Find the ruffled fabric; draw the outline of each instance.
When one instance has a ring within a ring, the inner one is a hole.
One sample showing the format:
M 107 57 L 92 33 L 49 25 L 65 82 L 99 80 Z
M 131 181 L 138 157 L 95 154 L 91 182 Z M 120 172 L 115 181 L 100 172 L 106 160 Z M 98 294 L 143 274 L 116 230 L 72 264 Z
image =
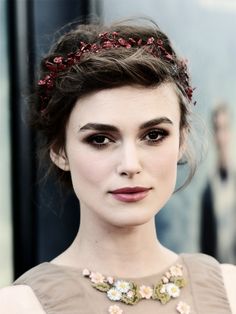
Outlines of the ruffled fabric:
M 190 287 L 194 305 L 195 310 L 197 314 L 203 313 L 210 314 L 232 314 L 230 307 L 227 297 L 225 289 L 220 265 L 214 258 L 204 254 L 181 254 L 182 258 L 187 269 Z

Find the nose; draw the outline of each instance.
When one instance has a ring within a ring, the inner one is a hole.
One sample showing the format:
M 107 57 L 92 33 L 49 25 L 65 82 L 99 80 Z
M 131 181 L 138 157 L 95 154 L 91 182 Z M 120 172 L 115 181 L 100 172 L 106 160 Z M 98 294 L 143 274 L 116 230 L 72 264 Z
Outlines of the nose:
M 142 171 L 141 158 L 140 153 L 135 143 L 127 143 L 121 146 L 121 152 L 119 158 L 117 169 L 118 174 L 122 176 L 126 176 L 130 178 L 137 174 L 138 174 Z

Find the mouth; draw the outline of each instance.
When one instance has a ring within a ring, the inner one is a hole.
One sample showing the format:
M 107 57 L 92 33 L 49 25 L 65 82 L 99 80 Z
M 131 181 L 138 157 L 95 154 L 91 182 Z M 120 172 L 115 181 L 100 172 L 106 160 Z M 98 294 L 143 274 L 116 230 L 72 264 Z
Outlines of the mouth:
M 114 190 L 109 192 L 110 193 L 111 193 L 114 198 L 120 201 L 125 202 L 136 202 L 141 200 L 145 198 L 148 194 L 151 189 L 152 188 L 140 187 L 125 187 L 123 188 Z

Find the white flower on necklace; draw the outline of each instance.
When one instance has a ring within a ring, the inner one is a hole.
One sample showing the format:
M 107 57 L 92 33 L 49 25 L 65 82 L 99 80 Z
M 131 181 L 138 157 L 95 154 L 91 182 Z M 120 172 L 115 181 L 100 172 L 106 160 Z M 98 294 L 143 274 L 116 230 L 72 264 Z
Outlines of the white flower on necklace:
M 111 314 L 123 314 L 123 310 L 118 306 L 117 305 L 113 305 L 109 307 L 108 312 Z
M 118 290 L 115 288 L 111 288 L 111 289 L 107 291 L 107 295 L 110 300 L 115 301 L 119 301 L 121 299 L 122 295 L 122 293 Z
M 180 301 L 177 305 L 176 310 L 177 308 L 178 313 L 183 314 L 190 314 L 191 310 L 190 311 L 190 306 L 184 302 Z
M 130 283 L 126 281 L 121 280 L 117 280 L 114 285 L 118 291 L 120 291 L 122 293 L 126 293 L 130 290 L 131 286 L 130 288 Z
M 169 284 L 165 284 L 165 289 L 166 291 L 171 297 L 176 298 L 180 295 L 180 290 L 178 286 L 172 283 L 167 283 Z

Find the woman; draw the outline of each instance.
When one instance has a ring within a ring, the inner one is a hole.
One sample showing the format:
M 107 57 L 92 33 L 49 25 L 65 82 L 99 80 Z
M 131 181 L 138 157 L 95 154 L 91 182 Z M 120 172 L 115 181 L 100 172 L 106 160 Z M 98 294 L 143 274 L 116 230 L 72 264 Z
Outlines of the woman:
M 80 202 L 81 220 L 79 232 L 71 246 L 59 256 L 49 263 L 44 263 L 29 271 L 16 281 L 13 286 L 2 290 L 0 300 L 0 313 L 55 313 L 60 314 L 91 313 L 164 313 L 235 313 L 232 279 L 236 277 L 234 266 L 222 266 L 214 259 L 205 255 L 176 254 L 161 245 L 156 238 L 154 216 L 169 199 L 175 188 L 177 165 L 180 160 L 188 158 L 187 138 L 191 128 L 190 120 L 192 92 L 185 63 L 178 58 L 165 34 L 154 23 L 134 22 L 114 24 L 109 27 L 96 25 L 80 26 L 62 37 L 42 62 L 41 75 L 31 110 L 31 122 L 43 135 L 43 156 L 48 155 L 60 180 L 73 188 Z
M 228 105 L 224 103 L 219 103 L 213 110 L 211 114 L 211 120 L 214 134 L 213 138 L 216 151 L 216 161 L 212 172 L 207 181 L 202 194 L 201 201 L 201 218 L 200 237 L 201 251 L 214 257 L 219 261 L 223 263 L 236 263 L 236 230 L 235 226 L 236 216 L 236 197 L 235 193 L 236 187 L 236 172 L 233 166 L 231 150 L 233 137 L 232 126 L 232 116 Z

